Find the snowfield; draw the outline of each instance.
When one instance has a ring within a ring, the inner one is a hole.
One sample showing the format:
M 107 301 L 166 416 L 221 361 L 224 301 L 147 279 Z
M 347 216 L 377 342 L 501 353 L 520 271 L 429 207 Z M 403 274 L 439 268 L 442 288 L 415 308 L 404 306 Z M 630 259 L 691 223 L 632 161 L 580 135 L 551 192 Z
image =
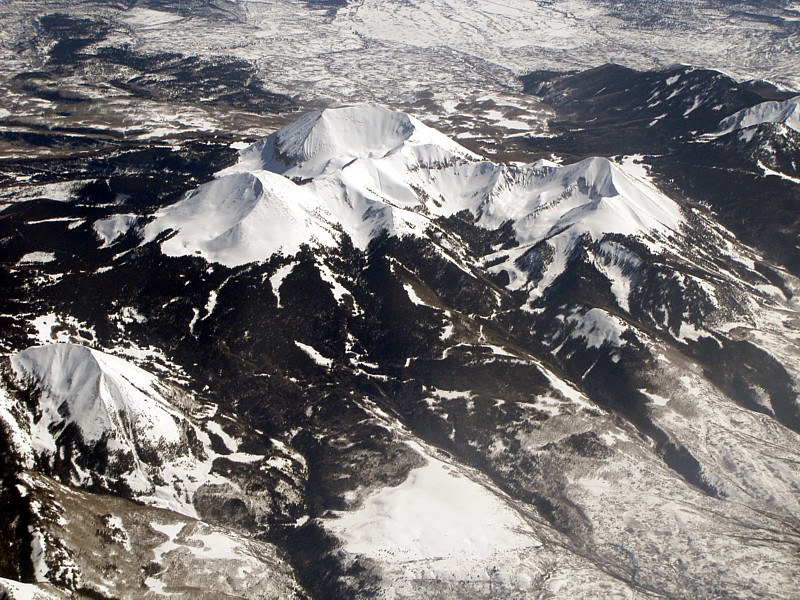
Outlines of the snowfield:
M 385 488 L 367 500 L 359 510 L 342 514 L 329 524 L 330 529 L 342 537 L 347 552 L 372 558 L 394 570 L 393 576 L 402 579 L 441 579 L 456 582 L 485 578 L 496 568 L 492 575 L 500 585 L 511 586 L 512 580 L 524 590 L 532 578 L 525 558 L 543 545 L 523 518 L 486 488 L 471 480 L 468 474 L 434 457 L 417 444 L 412 442 L 412 447 L 423 456 L 427 464 L 411 472 L 405 482 L 394 488 Z

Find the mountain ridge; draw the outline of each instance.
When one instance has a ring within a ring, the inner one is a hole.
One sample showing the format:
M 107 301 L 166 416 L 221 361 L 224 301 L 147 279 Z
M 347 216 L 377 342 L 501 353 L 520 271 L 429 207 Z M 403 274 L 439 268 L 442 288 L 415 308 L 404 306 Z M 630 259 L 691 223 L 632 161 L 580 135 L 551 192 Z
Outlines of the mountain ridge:
M 315 112 L 242 151 L 240 163 L 221 172 L 218 179 L 165 210 L 145 228 L 144 242 L 152 241 L 166 229 L 178 229 L 177 236 L 163 243 L 164 250 L 174 255 L 197 251 L 233 267 L 238 259 L 220 258 L 226 253 L 236 256 L 239 242 L 249 249 L 258 245 L 258 230 L 269 243 L 261 250 L 243 250 L 242 256 L 264 259 L 282 247 L 289 256 L 302 242 L 318 248 L 338 244 L 336 230 L 346 233 L 362 250 L 384 230 L 391 235 L 422 235 L 434 216 L 448 217 L 463 210 L 473 212 L 480 226 L 496 230 L 511 221 L 519 244 L 535 244 L 573 228 L 572 238 L 588 233 L 596 239 L 607 233 L 627 234 L 678 231 L 682 218 L 676 205 L 651 186 L 603 158 L 593 158 L 565 167 L 540 163 L 511 168 L 487 162 L 421 124 L 415 129 L 403 129 L 399 144 L 393 139 L 373 157 L 374 140 L 334 157 L 330 152 L 339 147 L 341 132 L 332 124 L 331 138 L 324 137 L 328 129 L 316 133 L 315 144 L 323 150 L 308 155 L 304 146 L 320 120 L 359 127 L 374 134 L 372 122 L 386 122 L 382 128 L 389 130 L 413 125 L 409 116 L 371 105 Z M 290 219 L 285 225 L 270 226 L 245 223 L 262 207 L 274 203 L 277 217 Z M 282 139 L 303 139 L 294 158 L 279 152 Z M 180 213 L 190 220 L 182 225 L 191 233 L 181 233 Z M 268 196 L 262 191 L 267 185 L 277 192 Z M 282 171 L 284 179 L 275 178 L 274 171 Z M 250 232 L 248 241 L 241 240 L 245 230 Z M 288 179 L 301 180 L 299 188 Z M 224 226 L 211 225 L 221 218 Z M 202 229 L 193 233 L 195 221 Z M 288 216 L 300 209 L 302 216 Z

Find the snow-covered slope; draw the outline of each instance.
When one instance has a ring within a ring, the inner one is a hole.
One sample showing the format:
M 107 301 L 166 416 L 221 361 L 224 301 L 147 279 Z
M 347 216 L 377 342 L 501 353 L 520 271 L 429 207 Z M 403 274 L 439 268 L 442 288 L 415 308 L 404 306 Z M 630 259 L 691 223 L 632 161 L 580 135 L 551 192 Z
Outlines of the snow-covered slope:
M 480 225 L 493 230 L 512 220 L 519 244 L 534 244 L 569 230 L 567 246 L 586 233 L 596 240 L 608 233 L 648 237 L 677 233 L 683 218 L 676 204 L 646 182 L 621 170 L 607 159 L 595 158 L 564 167 L 542 162 L 522 167 L 503 166 L 486 161 L 411 117 L 373 104 L 311 113 L 241 152 L 240 162 L 175 205 L 161 211 L 145 229 L 145 241 L 150 241 L 169 228 L 178 233 L 161 244 L 165 253 L 172 255 L 200 254 L 211 261 L 232 266 L 265 259 L 279 251 L 291 256 L 304 243 L 314 247 L 338 245 L 342 231 L 362 250 L 379 234 L 423 236 L 434 218 L 468 210 L 476 216 Z
M 165 253 L 174 256 L 193 254 L 200 255 L 211 261 L 231 266 L 262 260 L 278 252 L 288 255 L 294 255 L 303 243 L 312 246 L 336 244 L 336 238 L 331 226 L 332 218 L 319 198 L 287 179 L 265 171 L 254 173 L 236 173 L 222 177 L 202 186 L 184 200 L 161 211 L 155 220 L 145 228 L 145 240 L 151 240 L 170 228 L 177 233 L 161 245 Z
M 519 243 L 529 243 L 543 239 L 571 227 L 577 228 L 597 239 L 608 233 L 627 235 L 646 234 L 652 232 L 677 232 L 683 219 L 676 204 L 646 181 L 629 173 L 605 158 L 589 158 L 578 163 L 562 167 L 544 162 L 515 171 L 506 171 L 506 180 L 493 189 L 490 201 L 481 206 L 480 223 L 489 228 L 496 228 L 509 220 L 513 221 Z
M 33 425 L 31 433 L 36 453 L 55 454 L 59 435 L 72 423 L 80 433 L 81 440 L 87 445 L 103 440 L 108 440 L 109 450 L 130 452 L 139 447 L 167 457 L 187 441 L 180 425 L 182 419 L 166 400 L 167 389 L 153 376 L 119 358 L 82 346 L 71 344 L 55 344 L 30 348 L 12 357 L 11 363 L 18 378 L 30 383 L 40 391 L 39 404 L 41 416 Z
M 154 375 L 117 356 L 72 343 L 59 343 L 29 348 L 11 357 L 10 362 L 19 386 L 33 399 L 33 404 L 16 401 L 4 391 L 0 401 L 0 424 L 12 434 L 11 443 L 22 464 L 29 469 L 40 463 L 69 484 L 112 490 L 123 489 L 138 500 L 194 517 L 208 511 L 211 497 L 233 498 L 249 495 L 228 478 L 215 472 L 214 461 L 223 455 L 225 460 L 252 466 L 239 469 L 260 469 L 277 455 L 284 466 L 282 477 L 291 476 L 293 459 L 277 446 L 271 451 L 254 454 L 239 451 L 237 441 L 225 433 L 220 424 L 207 417 L 201 421 L 191 415 L 210 412 L 186 393 L 164 383 Z M 248 501 L 250 512 L 266 519 L 278 499 L 274 495 L 265 502 L 256 492 Z M 215 446 L 211 436 L 221 440 Z
M 330 109 L 309 113 L 242 152 L 242 165 L 250 168 L 271 170 L 289 177 L 312 178 L 341 169 L 356 159 L 386 158 L 393 153 L 416 147 L 437 147 L 448 153 L 476 159 L 475 155 L 442 134 L 409 115 L 373 103 L 337 109 Z
M 543 74 L 540 69 L 578 69 L 608 61 L 643 66 L 681 61 L 731 71 L 732 76 L 798 81 L 795 14 L 773 2 L 615 2 L 600 0 L 508 2 L 489 0 L 191 2 L 6 1 L 0 15 L 0 158 L 0 241 L 0 574 L 60 595 L 126 598 L 306 597 L 319 598 L 782 598 L 796 600 L 800 569 L 800 404 L 800 282 L 735 238 L 743 231 L 795 248 L 799 135 L 783 118 L 711 138 L 723 118 L 765 100 L 786 100 L 790 92 L 686 66 L 645 74 L 609 66 L 586 74 Z M 416 117 L 370 104 L 311 113 L 237 156 L 235 140 L 259 140 L 305 110 L 377 100 Z M 551 93 L 530 96 L 518 76 L 533 69 Z M 465 141 L 471 152 L 420 122 Z
M 185 411 L 192 405 L 189 398 L 180 398 L 177 391 L 165 385 L 155 376 L 118 357 L 76 344 L 62 343 L 29 348 L 11 357 L 11 366 L 19 383 L 35 400 L 35 405 L 20 417 L 19 406 L 5 410 L 4 420 L 18 432 L 18 446 L 28 466 L 40 461 L 71 483 L 113 489 L 122 484 L 138 497 L 194 515 L 189 492 L 204 482 L 196 478 L 208 473 L 210 468 L 196 429 L 176 404 L 183 402 Z M 98 455 L 105 457 L 98 465 L 92 457 Z M 181 473 L 177 481 L 169 473 Z M 192 472 L 195 482 L 187 477 Z
M 252 553 L 272 552 L 247 539 L 270 539 L 280 546 L 314 597 L 370 598 L 675 597 L 790 597 L 798 577 L 796 520 L 800 483 L 794 469 L 800 443 L 798 282 L 724 230 L 702 204 L 674 201 L 657 188 L 642 157 L 590 158 L 565 167 L 546 160 L 524 165 L 485 161 L 402 114 L 371 105 L 314 113 L 243 152 L 241 162 L 157 214 L 146 226 L 141 247 L 106 205 L 23 206 L 0 221 L 15 258 L 3 270 L 15 296 L 3 303 L 9 361 L 0 390 L 0 460 L 14 475 L 0 492 L 14 512 L 0 516 L 1 548 L 17 543 L 9 529 L 35 511 L 52 513 L 24 545 L 42 578 L 67 589 L 77 567 L 120 596 L 128 584 L 171 595 L 188 573 L 235 571 L 235 577 L 218 581 L 232 595 L 259 594 L 262 561 Z M 86 531 L 122 555 L 128 542 L 137 559 L 114 574 L 84 559 Z M 86 487 L 126 499 L 100 517 L 75 505 L 92 501 Z M 42 499 L 26 481 L 37 469 L 53 495 Z M 74 342 L 23 350 L 37 339 Z M 160 518 L 155 507 L 173 509 L 184 517 Z M 63 548 L 76 548 L 73 562 L 58 558 Z M 117 357 L 140 360 L 156 377 Z M 18 259 L 47 253 L 47 262 Z M 130 499 L 149 505 L 132 511 Z
M 720 124 L 717 134 L 724 135 L 735 131 L 768 123 L 783 124 L 796 131 L 800 131 L 800 96 L 782 102 L 772 101 L 762 103 L 755 106 L 738 112 L 724 119 Z
M 507 583 L 510 577 L 523 575 L 520 557 L 529 556 L 543 544 L 531 531 L 531 527 L 491 493 L 452 466 L 425 453 L 416 443 L 413 448 L 423 455 L 428 464 L 411 472 L 407 480 L 397 487 L 385 488 L 365 502 L 359 510 L 345 513 L 329 524 L 330 529 L 345 539 L 344 549 L 351 554 L 366 555 L 389 563 L 409 580 L 419 578 L 414 562 L 432 562 L 434 566 L 426 566 L 442 578 L 467 580 L 474 569 L 488 570 L 498 564 L 505 570 L 497 576 Z

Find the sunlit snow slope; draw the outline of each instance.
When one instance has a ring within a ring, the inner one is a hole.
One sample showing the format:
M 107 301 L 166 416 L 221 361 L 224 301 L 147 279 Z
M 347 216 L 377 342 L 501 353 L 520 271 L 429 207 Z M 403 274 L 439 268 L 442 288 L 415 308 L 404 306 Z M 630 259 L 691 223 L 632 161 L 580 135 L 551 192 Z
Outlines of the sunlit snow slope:
M 451 216 L 463 210 L 473 212 L 481 226 L 495 230 L 510 220 L 520 244 L 529 245 L 556 237 L 568 252 L 576 239 L 585 234 L 595 238 L 611 233 L 638 236 L 652 240 L 678 232 L 682 218 L 676 204 L 647 183 L 600 157 L 564 167 L 542 162 L 518 167 L 503 166 L 486 161 L 411 117 L 373 104 L 311 113 L 243 151 L 239 163 L 177 204 L 162 210 L 145 229 L 145 242 L 170 229 L 178 232 L 161 246 L 170 255 L 200 254 L 209 260 L 230 266 L 266 259 L 277 251 L 290 256 L 304 243 L 314 247 L 337 246 L 343 232 L 362 250 L 383 231 L 391 235 L 422 235 L 434 217 Z
M 796 131 L 800 131 L 800 96 L 781 102 L 772 101 L 762 103 L 750 108 L 738 112 L 728 117 L 721 122 L 717 134 L 723 135 L 734 131 L 768 123 L 783 124 Z

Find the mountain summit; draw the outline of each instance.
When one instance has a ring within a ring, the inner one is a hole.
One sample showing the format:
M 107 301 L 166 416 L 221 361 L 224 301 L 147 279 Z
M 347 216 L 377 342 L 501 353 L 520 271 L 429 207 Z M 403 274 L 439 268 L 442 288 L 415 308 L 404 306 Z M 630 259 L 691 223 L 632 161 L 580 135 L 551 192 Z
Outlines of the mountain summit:
M 592 158 L 567 167 L 543 163 L 509 167 L 486 161 L 408 115 L 371 104 L 310 113 L 241 152 L 240 161 L 178 203 L 161 211 L 145 230 L 145 241 L 152 241 L 170 228 L 177 233 L 161 245 L 169 255 L 200 254 L 209 260 L 232 266 L 265 259 L 278 251 L 291 256 L 304 243 L 317 248 L 339 245 L 342 234 L 363 250 L 378 234 L 423 236 L 436 217 L 449 217 L 465 210 L 473 214 L 479 226 L 492 231 L 511 223 L 518 245 L 532 245 L 567 233 L 571 240 L 587 234 L 596 239 L 614 233 L 651 238 L 678 234 L 683 217 L 676 203 L 658 191 L 642 176 L 602 158 Z
M 427 146 L 452 154 L 475 159 L 479 157 L 410 115 L 375 104 L 364 104 L 345 108 L 327 109 L 307 114 L 242 152 L 242 164 L 255 170 L 269 170 L 289 177 L 312 178 L 341 169 L 346 165 L 360 159 L 381 159 L 396 153 Z

